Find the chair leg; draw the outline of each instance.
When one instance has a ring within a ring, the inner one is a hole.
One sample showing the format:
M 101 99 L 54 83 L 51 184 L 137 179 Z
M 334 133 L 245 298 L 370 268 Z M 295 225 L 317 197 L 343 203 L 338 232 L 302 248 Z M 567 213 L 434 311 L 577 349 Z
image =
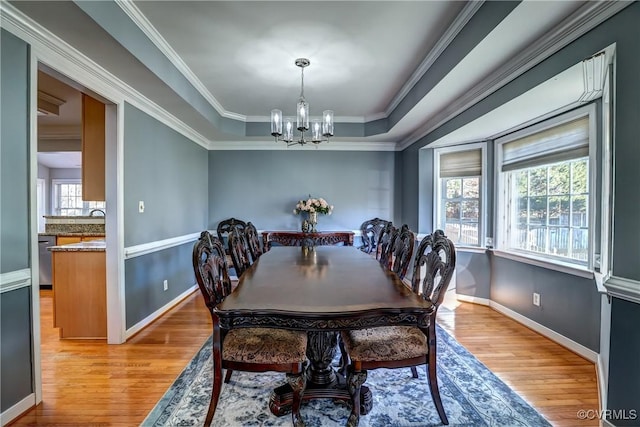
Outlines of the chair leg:
M 418 371 L 417 373 L 417 368 L 414 366 L 411 367 L 412 377 L 415 378 L 419 378 Z
M 221 365 L 222 361 L 220 352 L 216 352 L 215 349 L 212 356 L 213 358 L 213 384 L 211 398 L 207 414 L 204 425 L 206 427 L 210 426 L 212 422 L 215 413 L 221 390 L 222 382 L 222 369 Z
M 300 412 L 300 408 L 304 391 L 306 387 L 306 376 L 304 372 L 298 374 L 287 374 L 287 380 L 292 389 L 293 400 L 292 403 L 292 419 L 294 427 L 304 427 L 304 422 L 301 416 Z
M 448 425 L 448 420 L 444 410 L 439 391 L 439 388 L 437 380 L 436 369 L 435 354 L 432 361 L 431 353 L 432 355 L 436 352 L 431 352 L 429 356 L 429 362 L 427 365 L 427 370 L 428 382 L 433 402 L 436 408 L 442 423 L 445 425 Z
M 351 396 L 352 411 L 347 422 L 347 427 L 355 427 L 359 425 L 360 411 L 360 393 L 362 384 L 366 381 L 367 375 L 367 371 L 356 370 L 351 364 L 348 371 L 347 384 L 349 392 Z
M 233 370 L 227 368 L 225 376 L 224 383 L 229 383 L 230 380 L 233 372 Z
M 348 355 L 341 337 L 338 334 L 338 339 L 339 347 L 341 354 L 341 359 L 339 371 L 342 376 L 346 377 L 347 373 L 347 369 L 349 364 L 349 360 Z

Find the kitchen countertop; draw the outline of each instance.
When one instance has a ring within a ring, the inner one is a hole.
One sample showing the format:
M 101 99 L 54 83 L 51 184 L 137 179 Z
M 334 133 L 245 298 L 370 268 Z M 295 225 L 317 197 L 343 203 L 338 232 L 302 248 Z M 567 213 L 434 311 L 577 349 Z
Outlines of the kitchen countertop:
M 48 248 L 51 251 L 56 252 L 97 252 L 106 250 L 106 242 L 103 240 L 93 240 L 91 241 L 87 241 L 57 246 L 52 246 Z

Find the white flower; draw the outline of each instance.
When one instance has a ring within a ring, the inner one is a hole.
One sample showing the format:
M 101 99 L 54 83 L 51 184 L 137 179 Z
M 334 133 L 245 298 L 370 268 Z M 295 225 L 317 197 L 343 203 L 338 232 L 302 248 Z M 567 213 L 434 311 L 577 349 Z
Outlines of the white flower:
M 315 211 L 314 207 L 310 207 L 309 212 L 314 213 Z

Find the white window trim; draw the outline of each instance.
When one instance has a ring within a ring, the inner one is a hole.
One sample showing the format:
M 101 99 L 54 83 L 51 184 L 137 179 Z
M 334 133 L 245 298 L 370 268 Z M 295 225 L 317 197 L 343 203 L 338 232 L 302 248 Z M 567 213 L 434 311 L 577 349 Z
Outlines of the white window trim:
M 527 263 L 584 277 L 593 277 L 595 257 L 596 204 L 597 164 L 596 105 L 594 101 L 586 105 L 578 108 L 495 140 L 494 145 L 495 165 L 494 169 L 495 177 L 494 212 L 495 254 L 501 256 Z M 507 247 L 505 228 L 507 213 L 505 207 L 505 185 L 501 169 L 503 158 L 502 145 L 507 143 L 588 115 L 589 125 L 589 180 L 588 184 L 589 194 L 589 256 L 586 267 L 578 262 L 560 261 L 542 254 L 532 254 L 523 251 L 516 254 Z
M 486 142 L 478 142 L 435 148 L 434 147 L 433 166 L 433 190 L 434 198 L 432 219 L 433 217 L 433 224 L 432 229 L 435 230 L 439 228 L 439 223 L 440 209 L 442 201 L 442 187 L 440 184 L 440 157 L 444 154 L 455 152 L 475 150 L 480 149 L 481 153 L 481 164 L 480 187 L 478 231 L 478 245 L 465 245 L 457 244 L 455 249 L 480 249 L 484 252 L 486 237 L 486 230 L 487 216 L 486 212 L 487 174 L 487 157 Z

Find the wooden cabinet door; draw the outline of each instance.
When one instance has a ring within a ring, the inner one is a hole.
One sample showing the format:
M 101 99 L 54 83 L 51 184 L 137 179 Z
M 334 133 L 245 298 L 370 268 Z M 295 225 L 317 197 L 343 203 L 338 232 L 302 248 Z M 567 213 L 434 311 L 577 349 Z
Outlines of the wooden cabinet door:
M 56 245 L 63 245 L 81 242 L 82 238 L 81 237 L 69 236 L 57 236 L 56 243 Z
M 82 198 L 86 201 L 105 201 L 105 105 L 101 102 L 85 94 L 82 94 Z

